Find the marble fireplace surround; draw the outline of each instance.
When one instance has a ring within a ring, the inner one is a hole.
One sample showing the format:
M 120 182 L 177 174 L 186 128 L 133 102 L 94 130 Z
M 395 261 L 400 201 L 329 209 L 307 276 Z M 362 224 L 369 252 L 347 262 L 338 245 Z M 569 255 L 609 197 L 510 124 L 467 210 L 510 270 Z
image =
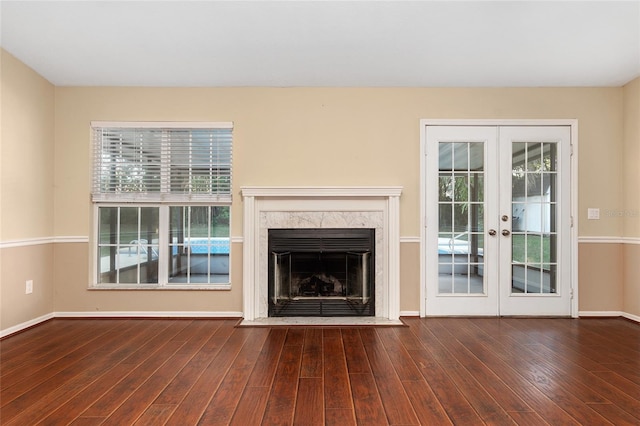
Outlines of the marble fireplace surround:
M 399 222 L 399 198 L 403 188 L 394 186 L 373 187 L 281 187 L 247 186 L 241 189 L 244 206 L 243 255 L 243 324 L 328 324 L 399 324 L 399 255 L 400 245 Z M 268 232 L 269 228 L 375 228 L 376 246 L 375 271 L 375 317 L 319 318 L 268 318 L 268 261 L 267 252 Z

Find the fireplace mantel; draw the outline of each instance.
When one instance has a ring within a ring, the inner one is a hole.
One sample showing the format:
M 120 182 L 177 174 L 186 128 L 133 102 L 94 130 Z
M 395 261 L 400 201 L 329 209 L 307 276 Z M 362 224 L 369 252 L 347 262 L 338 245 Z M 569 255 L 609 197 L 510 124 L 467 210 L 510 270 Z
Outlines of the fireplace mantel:
M 254 321 L 267 317 L 266 232 L 269 227 L 330 227 L 337 228 L 351 226 L 376 228 L 376 252 L 380 255 L 376 262 L 376 316 L 386 320 L 399 321 L 399 260 L 400 242 L 399 219 L 399 198 L 403 188 L 395 186 L 363 187 L 328 186 L 294 187 L 245 186 L 241 188 L 244 205 L 243 268 L 243 304 L 245 321 Z

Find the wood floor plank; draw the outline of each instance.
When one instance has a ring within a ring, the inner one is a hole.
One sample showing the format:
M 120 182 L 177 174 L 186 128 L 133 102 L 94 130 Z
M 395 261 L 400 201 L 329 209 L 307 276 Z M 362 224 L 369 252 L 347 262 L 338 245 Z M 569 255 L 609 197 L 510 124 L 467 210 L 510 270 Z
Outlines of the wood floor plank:
M 380 394 L 385 412 L 390 423 L 396 425 L 414 425 L 418 424 L 417 417 L 408 397 L 405 392 L 399 377 L 387 351 L 378 334 L 381 330 L 368 329 L 364 336 L 363 341 L 372 373 Z
M 77 347 L 78 342 L 83 342 L 83 338 L 92 334 L 80 320 L 75 321 L 55 319 L 42 324 L 46 328 L 48 324 L 56 329 L 55 333 L 40 334 L 38 327 L 27 330 L 29 335 L 34 334 L 34 340 L 27 340 L 25 344 L 19 345 L 12 345 L 12 339 L 23 341 L 24 332 L 7 338 L 0 341 L 1 354 L 3 361 L 3 369 L 0 373 L 0 379 L 6 380 L 8 375 L 17 369 L 25 371 L 25 363 L 29 360 L 28 367 L 34 364 L 42 364 L 37 361 L 47 360 L 47 364 L 64 355 L 66 345 Z M 95 325 L 98 332 L 102 326 L 111 326 L 108 322 Z
M 545 422 L 551 425 L 579 425 L 578 421 L 575 419 L 561 407 L 561 405 L 555 402 L 541 390 L 532 385 L 530 386 L 524 386 L 514 389 L 514 392 L 520 396 L 539 416 L 543 418 Z
M 294 416 L 294 424 L 298 425 L 319 426 L 324 425 L 325 421 L 324 416 L 324 402 L 323 397 L 324 393 L 323 386 L 324 386 L 322 378 L 308 377 L 302 377 L 299 379 Z
M 503 382 L 498 372 L 503 375 L 510 370 L 503 362 L 494 370 L 489 367 L 485 361 L 478 358 L 473 350 L 479 351 L 478 342 L 470 337 L 466 332 L 467 322 L 460 318 L 453 322 L 451 326 L 445 327 L 440 323 L 433 324 L 431 328 L 433 333 L 443 341 L 443 345 L 452 353 L 460 365 L 470 372 L 474 378 L 482 383 L 482 389 L 505 411 L 530 411 L 530 407 L 511 390 L 510 386 Z M 461 374 L 461 371 L 454 369 L 458 366 L 453 365 L 449 370 Z M 518 384 L 523 384 L 525 379 L 521 379 Z M 517 379 L 512 376 L 513 381 Z
M 353 398 L 356 418 L 359 425 L 389 425 L 382 402 L 382 401 L 377 389 L 376 383 L 371 373 L 358 373 L 356 374 L 350 374 L 350 381 Z
M 532 411 L 530 412 L 510 412 L 509 414 L 515 423 L 520 426 L 537 426 L 550 425 L 537 413 Z
M 325 409 L 325 426 L 356 426 L 356 422 L 355 413 L 353 409 Z
M 49 425 L 56 425 L 69 424 L 75 419 L 99 398 L 131 372 L 131 368 L 129 365 L 117 364 L 112 368 L 104 370 L 102 375 L 88 386 L 75 394 L 73 398 L 58 406 L 53 406 L 53 411 L 43 418 L 42 424 Z
M 302 339 L 295 339 L 300 343 L 296 345 L 290 344 L 284 346 L 282 351 L 271 391 L 266 407 L 262 424 L 268 425 L 275 424 L 291 424 L 293 421 L 298 386 L 298 382 L 302 353 Z
M 177 405 L 182 401 L 190 390 L 216 357 L 235 329 L 231 322 L 220 322 L 214 327 L 210 327 L 207 339 L 195 355 L 191 358 L 187 364 L 160 394 L 154 402 L 154 404 L 165 405 Z
M 438 364 L 431 363 L 431 357 L 423 350 L 409 352 L 414 362 L 419 368 L 423 377 L 444 408 L 453 423 L 462 425 L 469 424 L 481 424 L 482 420 L 472 406 L 460 392 L 455 384 L 446 373 L 443 367 Z
M 43 350 L 44 354 L 37 353 L 32 364 L 14 369 L 13 373 L 9 373 L 2 377 L 2 390 L 0 390 L 0 401 L 5 405 L 19 395 L 54 376 L 62 371 L 75 361 L 80 360 L 95 350 L 96 344 L 102 347 L 109 342 L 100 342 L 100 337 L 108 331 L 100 328 L 92 332 L 87 332 L 66 337 L 70 340 L 64 341 L 57 339 L 46 344 L 47 349 Z M 29 359 L 29 353 L 23 355 L 23 359 Z
M 347 409 L 353 411 L 353 400 L 352 402 L 349 380 L 349 375 L 346 362 L 343 341 L 340 334 L 329 334 L 337 337 L 324 337 L 322 350 L 323 356 L 323 369 L 322 376 L 324 379 L 324 395 L 325 407 L 328 409 Z
M 504 409 L 491 395 L 486 389 L 487 383 L 480 384 L 467 369 L 460 364 L 448 367 L 446 372 L 456 385 L 458 390 L 462 393 L 483 420 L 484 422 L 492 424 L 513 424 L 513 421 Z
M 287 333 L 286 329 L 277 328 L 279 329 L 271 329 L 264 344 L 256 364 L 251 374 L 247 383 L 247 387 L 270 387 L 273 381 L 280 356 Z
M 230 425 L 237 426 L 260 425 L 262 421 L 270 391 L 270 387 L 246 387 L 240 398 L 230 423 Z
M 403 381 L 402 384 L 413 406 L 419 421 L 423 425 L 451 425 L 452 423 L 446 412 L 429 386 L 424 380 L 417 380 L 415 381 Z
M 171 405 L 151 404 L 145 411 L 138 419 L 134 424 L 136 426 L 144 426 L 161 425 L 165 423 L 173 412 L 177 406 Z
M 97 424 L 178 425 L 231 424 L 244 426 L 282 424 L 370 425 L 403 424 L 451 424 L 586 425 L 599 424 L 640 425 L 640 324 L 618 319 L 498 318 L 405 318 L 403 327 L 237 327 L 237 319 L 56 319 L 0 340 L 0 394 L 10 398 L 0 401 L 0 422 L 4 425 L 92 425 Z
M 268 329 L 253 329 L 248 337 L 246 342 L 240 351 L 220 385 L 217 391 L 199 421 L 199 425 L 225 425 L 229 424 L 244 388 L 259 356 L 261 350 L 268 333 Z
M 196 424 L 199 420 L 222 381 L 232 363 L 240 351 L 246 340 L 250 334 L 250 330 L 246 329 L 234 329 L 219 351 L 195 382 L 178 406 L 168 421 L 167 425 L 175 425 Z
M 634 425 L 636 426 L 640 424 L 640 419 L 636 416 L 631 415 L 630 413 L 620 408 L 614 404 L 589 404 L 589 407 L 599 414 L 601 416 L 606 419 L 614 425 L 619 426 L 630 426 Z
M 420 380 L 422 376 L 411 360 L 411 358 L 393 328 L 381 328 L 377 329 L 377 333 L 394 368 L 398 377 L 402 381 L 411 381 Z
M 297 328 L 288 328 L 285 341 L 285 345 L 303 345 L 304 342 L 305 330 L 304 328 Z
M 310 328 L 305 330 L 300 377 L 311 378 L 321 378 L 323 370 L 322 343 L 323 345 L 323 331 L 319 328 Z
M 355 329 L 342 329 L 341 332 L 343 342 L 346 361 L 349 374 L 365 374 L 371 372 L 366 353 L 360 335 L 359 330 L 354 328 Z
M 125 377 L 88 408 L 82 415 L 82 417 L 107 417 L 115 410 L 147 380 L 152 376 L 154 372 L 164 364 L 167 360 L 164 354 L 172 355 L 184 344 L 181 342 L 176 342 L 168 341 L 167 343 L 156 350 L 162 352 L 156 356 L 150 355 L 142 361 Z M 123 365 L 128 365 L 124 362 Z
M 89 357 L 83 344 L 84 350 L 67 356 L 63 362 L 56 361 L 51 368 L 51 372 L 35 379 L 29 376 L 17 385 L 12 387 L 14 393 L 23 388 L 29 388 L 16 398 L 7 402 L 2 409 L 4 420 L 8 421 L 18 414 L 25 416 L 25 405 L 31 407 L 34 401 L 37 401 L 37 405 L 42 405 L 46 401 L 55 400 L 58 405 L 64 402 L 78 392 L 91 381 L 93 377 L 102 373 L 105 368 L 100 362 L 104 362 L 108 366 L 121 359 L 122 355 L 128 353 L 130 347 L 123 343 L 119 345 L 115 344 L 107 351 L 103 353 L 101 351 L 104 345 L 115 342 L 115 338 L 122 335 L 115 335 L 92 347 L 97 351 L 95 357 Z M 47 412 L 41 410 L 33 410 L 43 417 L 50 412 L 53 405 L 47 404 Z
M 171 343 L 175 343 L 179 345 L 175 353 L 163 364 L 143 383 L 112 413 L 108 416 L 106 420 L 103 424 L 106 426 L 112 425 L 117 426 L 127 424 L 133 424 L 152 403 L 171 380 L 189 360 L 192 355 L 186 354 L 177 354 L 180 347 L 184 346 L 184 342 L 172 340 Z

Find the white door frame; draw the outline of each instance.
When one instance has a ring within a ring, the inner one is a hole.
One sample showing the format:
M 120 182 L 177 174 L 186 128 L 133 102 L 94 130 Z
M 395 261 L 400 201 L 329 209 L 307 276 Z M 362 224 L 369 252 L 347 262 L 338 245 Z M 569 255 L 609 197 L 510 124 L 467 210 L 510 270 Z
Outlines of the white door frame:
M 420 119 L 420 126 L 420 318 L 428 315 L 426 307 L 426 228 L 428 224 L 426 218 L 426 130 L 427 126 L 569 126 L 571 133 L 570 183 L 571 191 L 570 197 L 571 227 L 570 234 L 571 256 L 570 264 L 571 274 L 571 317 L 578 318 L 578 191 L 578 119 Z

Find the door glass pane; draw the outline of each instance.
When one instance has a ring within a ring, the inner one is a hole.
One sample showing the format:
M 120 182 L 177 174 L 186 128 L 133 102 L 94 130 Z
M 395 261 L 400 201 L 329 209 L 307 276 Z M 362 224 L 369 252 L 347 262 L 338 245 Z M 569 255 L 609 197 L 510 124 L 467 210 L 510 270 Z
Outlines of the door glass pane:
M 512 144 L 512 293 L 547 294 L 556 292 L 557 245 L 556 208 L 557 186 L 556 171 L 557 143 L 520 142 Z
M 439 144 L 439 197 L 438 252 L 439 294 L 484 294 L 484 235 L 484 147 L 482 143 L 459 142 L 452 143 L 443 142 Z

